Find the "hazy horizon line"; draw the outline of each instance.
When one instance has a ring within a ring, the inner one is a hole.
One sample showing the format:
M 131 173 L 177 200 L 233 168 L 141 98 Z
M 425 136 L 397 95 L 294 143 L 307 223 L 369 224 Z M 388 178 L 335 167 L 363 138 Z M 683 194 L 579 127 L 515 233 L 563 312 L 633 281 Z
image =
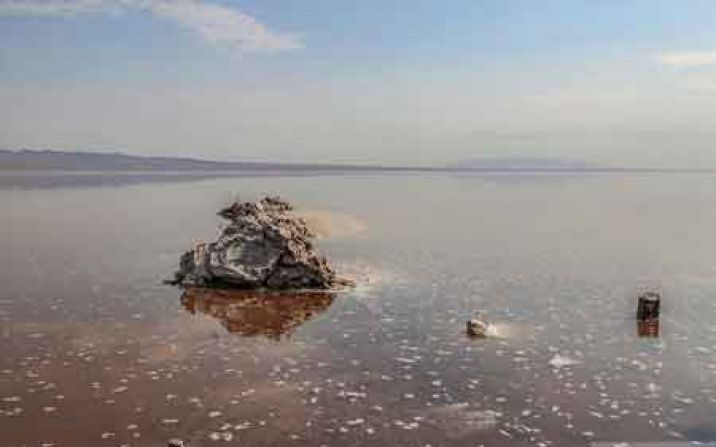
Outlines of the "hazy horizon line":
M 46 149 L 14 149 L 0 148 L 0 155 L 70 157 L 85 157 L 106 158 L 116 157 L 114 161 L 134 162 L 187 163 L 187 166 L 127 166 L 123 169 L 119 166 L 107 166 L 103 169 L 88 169 L 82 166 L 69 166 L 70 159 L 52 161 L 69 163 L 65 167 L 19 166 L 9 166 L 0 158 L 0 171 L 95 171 L 99 172 L 103 170 L 132 172 L 211 171 L 219 172 L 224 171 L 258 170 L 267 171 L 295 170 L 310 171 L 367 171 L 426 172 L 568 172 L 655 172 L 695 172 L 699 173 L 716 172 L 716 167 L 683 167 L 675 168 L 652 166 L 619 166 L 595 164 L 580 159 L 548 157 L 476 157 L 442 165 L 431 166 L 397 165 L 373 163 L 325 162 L 283 162 L 271 160 L 255 161 L 228 161 L 202 158 L 191 156 L 169 156 L 135 155 L 120 151 L 101 151 Z M 37 160 L 30 160 L 30 165 Z M 529 162 L 537 165 L 530 166 Z

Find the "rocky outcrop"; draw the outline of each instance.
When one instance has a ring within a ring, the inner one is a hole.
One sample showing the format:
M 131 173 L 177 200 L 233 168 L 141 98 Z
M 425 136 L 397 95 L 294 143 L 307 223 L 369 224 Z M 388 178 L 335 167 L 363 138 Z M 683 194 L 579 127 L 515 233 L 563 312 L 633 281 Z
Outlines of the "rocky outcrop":
M 200 243 L 181 257 L 179 269 L 176 273 L 174 283 L 189 286 L 210 287 L 214 286 L 250 289 L 264 288 L 269 289 L 328 289 L 345 283 L 336 276 L 324 257 L 315 252 L 313 241 L 314 236 L 303 219 L 293 214 L 293 206 L 277 197 L 266 197 L 256 202 L 235 203 L 217 213 L 229 221 L 216 242 L 206 244 Z

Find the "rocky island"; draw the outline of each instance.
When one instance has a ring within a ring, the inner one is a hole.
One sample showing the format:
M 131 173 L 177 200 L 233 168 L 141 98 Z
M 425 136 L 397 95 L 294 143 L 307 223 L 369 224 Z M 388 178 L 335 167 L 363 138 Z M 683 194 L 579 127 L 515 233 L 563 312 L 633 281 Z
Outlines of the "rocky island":
M 198 243 L 181 257 L 179 268 L 172 283 L 184 286 L 285 290 L 290 289 L 328 289 L 348 285 L 348 281 L 338 277 L 325 258 L 317 253 L 313 243 L 314 235 L 304 220 L 293 212 L 293 206 L 279 197 L 267 196 L 256 202 L 237 202 L 219 211 L 219 215 L 229 221 L 216 241 L 211 243 Z

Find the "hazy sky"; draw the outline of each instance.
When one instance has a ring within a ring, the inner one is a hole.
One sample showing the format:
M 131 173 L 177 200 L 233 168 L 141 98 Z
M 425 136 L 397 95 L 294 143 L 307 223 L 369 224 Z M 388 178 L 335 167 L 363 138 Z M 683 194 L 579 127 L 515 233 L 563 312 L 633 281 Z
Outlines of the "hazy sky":
M 134 0 L 0 0 L 0 147 L 103 151 L 118 150 L 134 154 L 175 155 L 237 160 L 376 162 L 395 164 L 441 164 L 476 157 L 564 157 L 614 165 L 716 167 L 716 1 L 663 0 L 493 0 L 424 1 L 420 0 L 250 0 L 246 1 Z

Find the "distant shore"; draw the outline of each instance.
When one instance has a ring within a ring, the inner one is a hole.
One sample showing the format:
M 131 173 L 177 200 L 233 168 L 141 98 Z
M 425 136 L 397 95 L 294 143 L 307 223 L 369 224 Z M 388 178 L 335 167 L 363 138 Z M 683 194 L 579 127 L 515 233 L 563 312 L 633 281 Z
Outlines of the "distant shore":
M 123 174 L 138 173 L 165 173 L 170 174 L 189 173 L 219 175 L 258 175 L 315 174 L 374 173 L 693 173 L 714 173 L 715 169 L 693 168 L 623 167 L 593 165 L 576 161 L 554 159 L 483 158 L 441 166 L 401 166 L 372 164 L 253 162 L 246 161 L 238 162 L 176 157 L 136 156 L 116 152 L 112 153 L 76 152 L 49 150 L 0 150 L 0 172 L 34 172 L 73 173 L 81 172 L 94 173 L 119 172 Z

